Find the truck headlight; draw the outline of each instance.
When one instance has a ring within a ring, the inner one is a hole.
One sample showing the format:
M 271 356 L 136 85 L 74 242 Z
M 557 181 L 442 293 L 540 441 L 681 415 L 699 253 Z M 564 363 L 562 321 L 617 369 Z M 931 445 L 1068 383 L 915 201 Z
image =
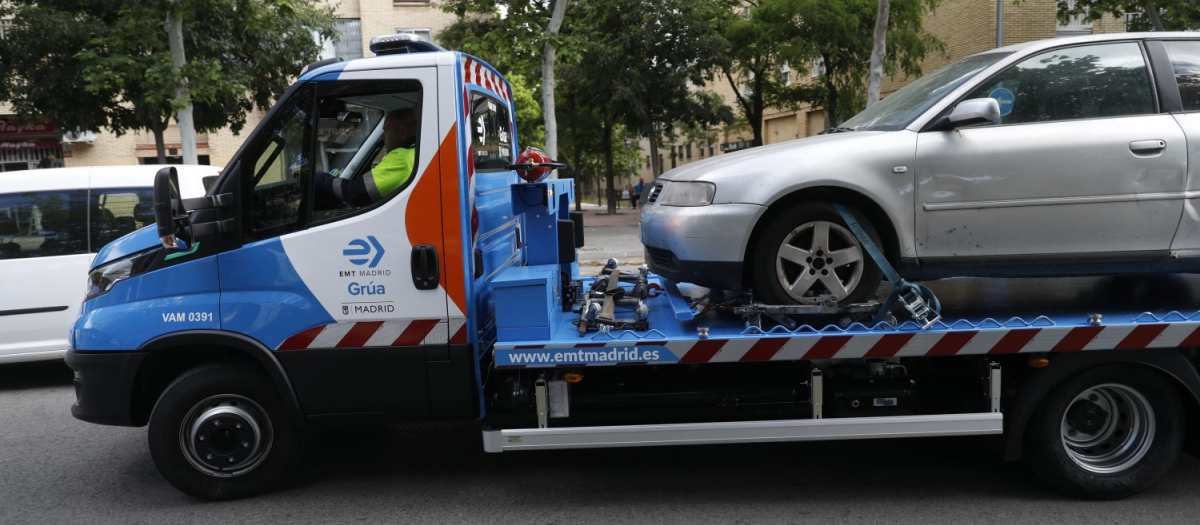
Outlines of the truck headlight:
M 109 292 L 116 283 L 145 272 L 163 249 L 156 248 L 150 250 L 137 253 L 116 260 L 94 269 L 89 272 L 85 301 Z
M 707 182 L 679 181 L 670 181 L 665 184 L 661 194 L 656 200 L 657 204 L 665 206 L 706 206 L 712 203 L 716 189 L 715 184 Z

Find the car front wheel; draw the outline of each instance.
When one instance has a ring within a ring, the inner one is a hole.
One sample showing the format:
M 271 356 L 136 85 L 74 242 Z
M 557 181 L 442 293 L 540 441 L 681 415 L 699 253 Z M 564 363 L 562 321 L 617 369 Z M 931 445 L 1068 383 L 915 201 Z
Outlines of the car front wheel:
M 842 305 L 863 302 L 879 287 L 881 271 L 832 205 L 822 202 L 805 202 L 791 207 L 771 219 L 752 252 L 750 264 L 752 286 L 762 301 L 772 304 L 797 304 L 808 298 L 831 294 Z M 878 247 L 879 238 L 871 224 L 860 215 L 851 210 L 859 223 Z

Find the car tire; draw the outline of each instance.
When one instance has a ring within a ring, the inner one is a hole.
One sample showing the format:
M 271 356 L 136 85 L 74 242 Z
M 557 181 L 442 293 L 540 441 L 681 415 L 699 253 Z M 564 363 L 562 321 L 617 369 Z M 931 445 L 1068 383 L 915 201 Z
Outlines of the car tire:
M 1031 469 L 1053 488 L 1065 494 L 1089 499 L 1116 499 L 1131 496 L 1147 488 L 1167 472 L 1178 456 L 1184 440 L 1184 406 L 1172 381 L 1149 369 L 1118 365 L 1106 365 L 1084 371 L 1070 378 L 1054 389 L 1033 416 L 1026 437 L 1027 462 Z
M 759 299 L 769 304 L 798 304 L 801 297 L 832 293 L 838 296 L 838 302 L 843 305 L 863 302 L 870 298 L 880 284 L 882 272 L 853 235 L 832 204 L 816 201 L 808 201 L 791 206 L 770 218 L 751 253 L 751 259 L 747 265 L 750 271 L 750 283 Z M 871 223 L 855 210 L 849 210 L 877 246 L 882 246 L 880 239 Z M 840 265 L 831 256 L 852 246 L 857 250 L 857 259 L 850 264 Z M 813 257 L 794 257 L 785 253 L 784 242 L 791 246 L 804 245 L 799 254 Z M 827 228 L 829 241 L 820 247 L 816 235 L 823 228 Z M 841 283 L 844 293 L 828 284 L 835 278 Z M 811 283 L 799 280 L 805 271 Z M 807 284 L 811 286 L 797 294 L 797 290 Z M 793 285 L 791 292 L 785 281 Z
M 158 400 L 151 414 L 148 432 L 148 444 L 154 463 L 165 479 L 180 491 L 202 500 L 227 500 L 256 495 L 270 490 L 293 471 L 303 451 L 303 436 L 289 419 L 284 407 L 270 380 L 246 366 L 235 363 L 203 365 L 186 371 L 168 386 Z

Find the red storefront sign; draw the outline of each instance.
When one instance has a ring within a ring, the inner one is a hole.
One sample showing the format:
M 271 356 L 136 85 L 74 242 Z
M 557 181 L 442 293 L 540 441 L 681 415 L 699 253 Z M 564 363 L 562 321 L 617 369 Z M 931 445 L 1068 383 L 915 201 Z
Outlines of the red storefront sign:
M 14 137 L 58 134 L 55 124 L 50 121 L 21 121 L 14 119 L 0 119 L 0 137 Z
M 51 139 L 41 139 L 39 140 L 18 140 L 0 141 L 0 151 L 39 149 L 57 148 L 59 145 L 59 141 Z

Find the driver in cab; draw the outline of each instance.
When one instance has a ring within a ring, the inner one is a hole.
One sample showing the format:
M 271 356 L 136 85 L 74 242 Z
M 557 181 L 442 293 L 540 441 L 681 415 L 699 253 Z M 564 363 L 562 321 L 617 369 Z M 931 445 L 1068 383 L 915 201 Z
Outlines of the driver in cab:
M 406 183 L 412 175 L 414 165 L 416 132 L 419 124 L 416 112 L 411 108 L 403 108 L 389 112 L 383 123 L 384 129 L 384 157 L 370 171 L 357 178 L 345 179 L 325 173 L 317 173 L 316 190 L 344 205 L 358 207 L 369 205 L 385 198 L 396 191 Z

